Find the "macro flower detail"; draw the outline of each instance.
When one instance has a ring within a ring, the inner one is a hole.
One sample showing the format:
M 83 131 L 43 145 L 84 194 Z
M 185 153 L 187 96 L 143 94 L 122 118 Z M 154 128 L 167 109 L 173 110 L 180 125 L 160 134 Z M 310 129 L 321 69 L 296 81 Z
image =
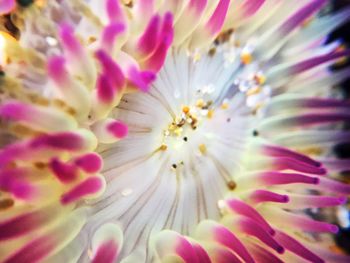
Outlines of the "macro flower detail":
M 341 172 L 349 170 L 350 160 L 337 158 L 331 149 L 337 144 L 349 142 L 349 132 L 343 128 L 350 120 L 350 105 L 334 87 L 349 76 L 349 69 L 330 70 L 330 66 L 347 58 L 350 53 L 340 41 L 327 42 L 327 35 L 349 19 L 348 7 L 333 14 L 325 11 L 328 0 L 287 1 L 283 0 L 137 0 L 0 1 L 0 146 L 0 262 L 12 263 L 45 262 L 91 262 L 95 263 L 172 262 L 202 263 L 251 262 L 349 262 L 350 258 L 336 247 L 333 237 L 339 227 L 326 217 L 334 207 L 345 206 L 350 190 L 350 185 L 342 182 Z

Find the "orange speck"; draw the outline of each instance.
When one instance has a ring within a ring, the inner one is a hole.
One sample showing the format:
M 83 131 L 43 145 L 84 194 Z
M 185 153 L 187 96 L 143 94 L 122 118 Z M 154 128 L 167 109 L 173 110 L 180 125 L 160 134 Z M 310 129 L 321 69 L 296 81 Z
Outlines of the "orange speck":
M 252 55 L 250 53 L 246 52 L 242 52 L 241 57 L 241 62 L 246 65 L 251 63 L 252 61 Z
M 254 79 L 256 83 L 260 85 L 265 83 L 266 79 L 266 77 L 264 75 L 258 74 L 254 76 Z
M 189 113 L 190 109 L 188 106 L 183 106 L 182 110 L 184 114 L 185 112 L 185 114 Z
M 163 151 L 167 150 L 167 146 L 168 145 L 162 144 L 159 149 Z

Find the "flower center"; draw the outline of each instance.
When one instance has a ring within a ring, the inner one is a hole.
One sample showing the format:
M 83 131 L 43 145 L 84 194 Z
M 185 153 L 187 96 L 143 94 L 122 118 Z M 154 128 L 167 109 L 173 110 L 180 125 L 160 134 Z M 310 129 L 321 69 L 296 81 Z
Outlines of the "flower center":
M 234 178 L 246 145 L 245 141 L 251 131 L 249 125 L 252 111 L 246 105 L 246 96 L 237 88 L 230 90 L 233 81 L 231 70 L 224 66 L 222 55 L 203 56 L 198 62 L 184 52 L 168 54 L 166 62 L 148 93 L 143 94 L 137 93 L 125 95 L 117 109 L 113 112 L 113 116 L 127 124 L 129 128 L 128 137 L 111 146 L 100 150 L 104 160 L 104 175 L 107 181 L 107 188 L 103 197 L 94 205 L 95 213 L 92 221 L 99 225 L 101 221 L 110 220 L 121 222 L 129 243 L 125 248 L 126 254 L 133 250 L 142 239 L 137 232 L 147 239 L 153 230 L 172 229 L 184 234 L 190 234 L 199 222 L 207 218 L 217 219 L 221 216 L 218 201 L 235 188 Z
M 207 125 L 213 117 L 214 111 L 213 103 L 211 100 L 205 101 L 199 98 L 194 106 L 183 106 L 180 115 L 174 118 L 174 119 L 163 132 L 163 139 L 159 150 L 166 151 L 173 151 L 176 153 L 187 151 L 191 154 L 197 150 L 197 154 L 204 154 L 207 152 L 205 143 L 206 139 L 210 139 L 212 135 L 208 132 L 205 131 Z M 180 165 L 184 165 L 184 161 L 180 153 L 180 159 L 175 159 L 172 166 L 175 170 Z

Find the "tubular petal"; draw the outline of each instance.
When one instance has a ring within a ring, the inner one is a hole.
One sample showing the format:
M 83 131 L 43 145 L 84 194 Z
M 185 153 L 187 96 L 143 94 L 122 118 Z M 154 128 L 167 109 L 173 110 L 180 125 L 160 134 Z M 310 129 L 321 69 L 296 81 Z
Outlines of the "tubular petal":
M 1 105 L 0 110 L 0 116 L 6 119 L 9 119 L 17 122 L 22 123 L 28 126 L 41 131 L 56 132 L 68 130 L 72 130 L 77 128 L 77 124 L 74 118 L 62 112 L 46 107 L 39 106 L 35 106 L 15 101 Z
M 100 171 L 102 167 L 103 163 L 103 161 L 101 157 L 97 154 L 92 152 L 93 153 L 88 153 L 84 155 L 77 157 L 74 161 L 75 164 L 83 170 L 88 173 L 96 173 Z
M 45 233 L 28 242 L 28 243 L 15 252 L 8 258 L 3 262 L 10 263 L 16 263 L 39 262 L 53 254 L 74 238 L 80 230 L 84 223 L 86 219 L 86 211 L 83 209 L 79 209 L 68 216 L 64 219 L 63 224 L 59 224 L 49 230 Z
M 155 242 L 155 246 L 157 247 L 158 255 L 162 258 L 172 254 L 180 257 L 187 263 L 193 262 L 197 262 L 197 257 L 193 248 L 191 244 L 184 238 L 175 232 L 167 230 L 164 230 L 156 237 Z
M 286 203 L 290 202 L 290 197 L 287 195 L 283 195 L 275 193 L 270 191 L 264 190 L 256 190 L 250 194 L 249 197 L 249 201 L 254 202 L 252 203 L 257 204 L 263 202 L 269 202 Z
M 217 223 L 207 220 L 209 221 L 203 221 L 197 226 L 195 235 L 197 239 L 203 240 L 207 240 L 212 238 L 218 243 L 232 250 L 240 256 L 245 262 L 250 263 L 254 262 L 254 261 L 247 250 L 238 238 L 229 230 L 223 226 Z
M 95 263 L 113 263 L 117 259 L 118 255 L 123 243 L 123 236 L 122 232 L 118 226 L 111 223 L 109 223 L 102 226 L 98 229 L 94 235 L 92 242 L 92 248 L 94 256 L 92 262 Z
M 103 178 L 99 176 L 93 176 L 95 177 L 90 177 L 85 180 L 72 188 L 72 189 L 65 193 L 61 196 L 61 204 L 66 205 L 87 196 L 95 196 L 102 192 L 105 186 L 105 182 Z
M 235 199 L 230 199 L 226 201 L 228 208 L 236 213 L 243 215 L 252 219 L 261 225 L 268 232 L 273 235 L 275 231 L 274 231 L 268 223 L 254 208 L 243 202 L 239 200 Z
M 315 254 L 306 248 L 301 244 L 293 238 L 284 233 L 280 231 L 276 231 L 276 240 L 277 240 L 287 249 L 303 258 L 312 262 L 319 263 L 326 262 L 323 260 Z

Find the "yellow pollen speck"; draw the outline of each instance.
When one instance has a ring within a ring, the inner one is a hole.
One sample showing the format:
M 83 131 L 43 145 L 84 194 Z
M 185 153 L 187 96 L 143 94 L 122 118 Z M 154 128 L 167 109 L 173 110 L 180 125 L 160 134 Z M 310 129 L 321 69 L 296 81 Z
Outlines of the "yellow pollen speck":
M 199 146 L 199 150 L 202 154 L 206 154 L 207 150 L 206 146 L 204 145 L 206 144 L 200 144 Z
M 70 107 L 67 109 L 67 113 L 73 116 L 77 113 L 76 112 L 75 109 L 74 109 Z
M 201 58 L 201 57 L 200 53 L 196 52 L 193 56 L 193 61 L 195 62 L 200 60 Z
M 182 134 L 183 130 L 182 128 L 176 128 L 174 131 L 175 135 L 180 136 Z
M 50 102 L 47 99 L 36 94 L 28 94 L 28 98 L 34 103 L 42 106 L 49 106 Z
M 196 106 L 201 108 L 202 107 L 206 104 L 204 103 L 203 99 L 198 99 L 196 102 Z
M 158 148 L 163 151 L 167 150 L 167 145 L 163 144 Z
M 223 104 L 222 102 L 221 108 L 225 110 L 229 108 L 229 104 L 225 102 Z
M 91 44 L 95 42 L 96 42 L 97 38 L 96 40 L 96 37 L 90 36 L 88 39 L 88 43 Z
M 252 55 L 250 53 L 246 52 L 242 52 L 241 57 L 241 62 L 246 65 L 251 63 L 252 61 Z
M 55 99 L 52 101 L 54 106 L 61 108 L 64 108 L 66 106 L 65 102 L 59 99 Z
M 214 111 L 215 110 L 210 109 L 207 114 L 207 117 L 210 119 L 213 117 Z
M 265 83 L 266 79 L 266 78 L 265 76 L 261 74 L 258 74 L 254 76 L 254 81 L 255 79 L 256 83 L 260 85 Z
M 255 87 L 254 87 L 248 90 L 246 94 L 248 96 L 249 96 L 260 93 L 261 91 L 261 87 L 257 86 Z
M 189 114 L 190 108 L 188 106 L 184 106 L 182 109 L 183 113 L 187 114 L 188 112 Z

